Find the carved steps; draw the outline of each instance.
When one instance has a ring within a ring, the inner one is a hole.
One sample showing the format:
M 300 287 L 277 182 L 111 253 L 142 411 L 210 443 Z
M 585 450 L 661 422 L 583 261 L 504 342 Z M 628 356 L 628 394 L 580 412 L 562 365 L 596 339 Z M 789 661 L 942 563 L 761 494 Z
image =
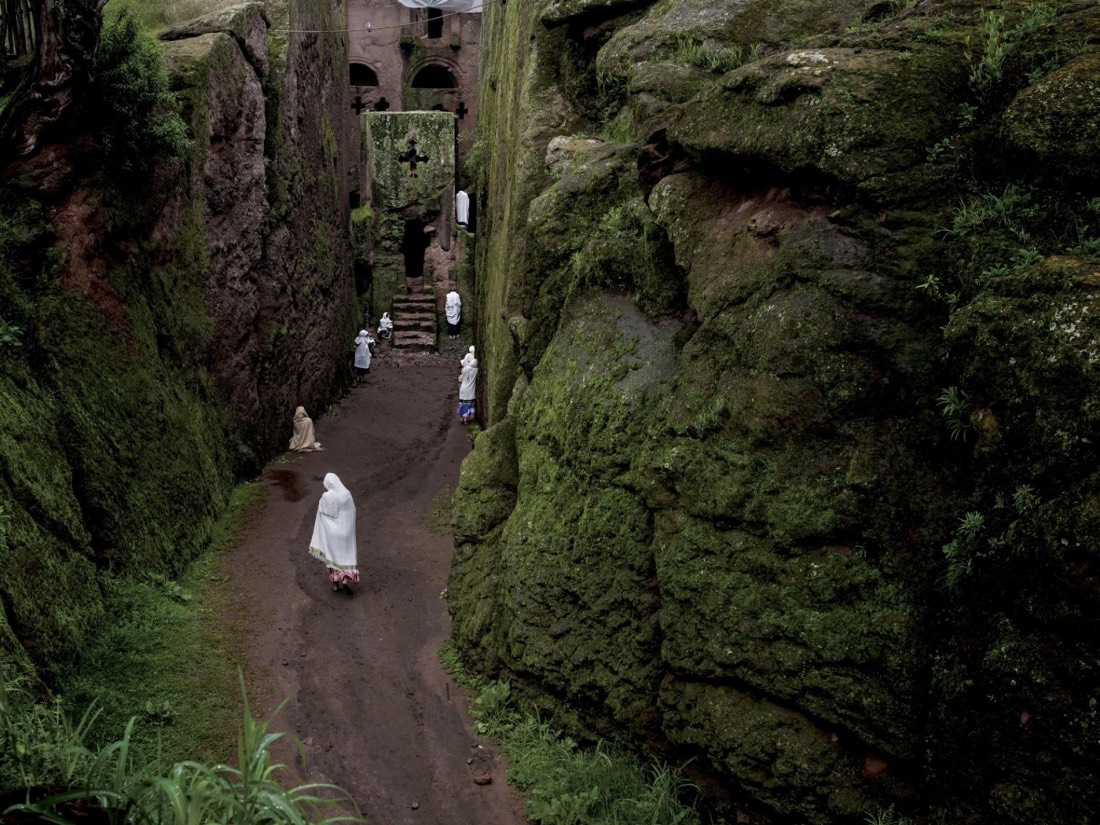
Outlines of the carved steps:
M 394 296 L 392 314 L 394 322 L 392 344 L 395 350 L 419 352 L 437 352 L 436 327 L 436 304 L 434 296 L 422 293 Z

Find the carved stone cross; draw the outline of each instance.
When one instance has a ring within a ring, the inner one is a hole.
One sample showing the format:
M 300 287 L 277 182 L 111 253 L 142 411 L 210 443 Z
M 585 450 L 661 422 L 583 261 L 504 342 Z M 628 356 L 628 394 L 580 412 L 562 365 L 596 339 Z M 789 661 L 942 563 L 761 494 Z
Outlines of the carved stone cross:
M 410 177 L 414 178 L 418 177 L 417 168 L 417 164 L 425 162 L 430 158 L 426 155 L 422 155 L 417 152 L 417 148 L 418 140 L 414 138 L 409 138 L 407 142 L 409 147 L 407 151 L 398 156 L 398 161 L 402 163 L 409 163 Z
M 455 112 L 460 120 L 464 119 L 464 115 L 470 111 L 465 105 L 463 101 L 459 101 L 458 107 L 456 108 Z
M 363 103 L 361 96 L 356 96 L 352 104 L 352 108 L 357 116 L 365 110 L 369 108 L 369 104 Z

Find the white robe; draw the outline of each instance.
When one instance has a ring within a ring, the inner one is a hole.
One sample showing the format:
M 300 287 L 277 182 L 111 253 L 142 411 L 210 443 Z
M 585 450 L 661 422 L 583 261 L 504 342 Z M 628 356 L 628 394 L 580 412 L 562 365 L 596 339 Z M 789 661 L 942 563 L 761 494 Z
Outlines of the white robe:
M 323 483 L 326 490 L 320 499 L 309 549 L 310 554 L 322 561 L 328 566 L 340 570 L 357 572 L 356 515 L 355 506 L 351 495 L 334 473 L 327 473 Z
M 468 351 L 466 355 L 462 358 L 461 362 L 461 366 L 465 367 L 472 362 L 476 362 L 475 351 L 475 346 L 470 346 Z
M 460 402 L 467 402 L 476 400 L 476 382 L 478 370 L 478 365 L 476 359 L 472 359 L 469 363 L 464 366 L 460 374 L 460 379 L 459 398 Z
M 393 322 L 388 313 L 383 313 L 381 320 L 380 318 L 378 329 L 380 334 L 384 331 L 392 331 L 393 326 Z
M 371 339 L 366 330 L 361 330 L 354 342 L 356 346 L 354 361 L 354 367 L 362 369 L 369 369 L 371 364 L 371 353 L 369 347 Z
M 313 423 L 302 406 L 297 406 L 293 420 L 293 436 L 289 445 L 289 450 L 302 451 L 311 451 L 320 446 L 315 437 L 315 432 Z
M 461 189 L 457 191 L 455 198 L 455 206 L 456 222 L 460 225 L 464 226 L 468 224 L 469 208 L 469 196 L 465 191 Z
M 453 290 L 446 295 L 445 311 L 448 323 L 454 325 L 459 324 L 461 316 L 461 307 L 462 305 L 461 298 L 458 292 Z

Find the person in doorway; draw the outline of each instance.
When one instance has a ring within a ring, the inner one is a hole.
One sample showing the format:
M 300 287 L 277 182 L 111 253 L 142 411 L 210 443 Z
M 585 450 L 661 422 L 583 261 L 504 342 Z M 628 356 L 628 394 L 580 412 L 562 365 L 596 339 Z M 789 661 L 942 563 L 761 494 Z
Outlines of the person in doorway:
M 478 369 L 478 363 L 476 359 L 471 357 L 469 361 L 465 363 L 460 374 L 459 403 L 457 413 L 462 424 L 467 424 L 473 421 L 476 415 L 476 385 Z
M 387 340 L 392 336 L 393 326 L 393 322 L 388 312 L 384 312 L 378 326 L 378 337 L 382 340 Z
M 455 201 L 455 207 L 456 223 L 464 228 L 468 226 L 469 206 L 469 196 L 464 190 L 460 189 L 456 192 Z
M 358 335 L 355 340 L 355 349 L 354 364 L 357 376 L 355 384 L 359 384 L 365 376 L 369 375 L 372 356 L 372 346 L 374 342 L 367 330 L 360 330 Z
M 342 588 L 350 597 L 352 593 L 350 585 L 360 583 L 360 577 L 357 567 L 356 518 L 355 506 L 351 495 L 335 473 L 327 473 L 322 483 L 326 491 L 320 499 L 309 549 L 310 554 L 324 563 L 334 592 Z
M 293 435 L 288 448 L 293 451 L 308 452 L 322 449 L 320 442 L 316 441 L 314 425 L 303 406 L 297 406 L 293 418 Z
M 459 334 L 461 319 L 461 311 L 462 303 L 460 295 L 452 286 L 451 291 L 447 293 L 445 301 L 445 311 L 448 327 L 448 337 L 455 340 Z
M 472 361 L 476 361 L 475 352 L 475 346 L 471 345 L 468 350 L 468 351 L 461 361 L 461 366 L 465 367 Z

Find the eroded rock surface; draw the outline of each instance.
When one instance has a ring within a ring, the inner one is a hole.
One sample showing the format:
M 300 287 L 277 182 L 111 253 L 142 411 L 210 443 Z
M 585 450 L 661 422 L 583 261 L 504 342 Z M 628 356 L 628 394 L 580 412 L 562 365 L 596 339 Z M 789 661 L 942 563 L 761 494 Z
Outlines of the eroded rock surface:
M 478 187 L 487 204 L 479 250 L 479 354 L 486 377 L 488 425 L 465 464 L 455 500 L 457 553 L 448 592 L 456 641 L 476 665 L 576 729 L 639 744 L 689 766 L 713 807 L 736 821 L 854 823 L 879 810 L 951 822 L 1084 822 L 1100 800 L 1088 781 L 1100 768 L 1091 698 L 1096 670 L 1096 443 L 1092 272 L 1100 243 L 1087 221 L 1100 214 L 1088 138 L 1097 120 L 1087 68 L 1095 62 L 1097 3 L 986 9 L 976 2 L 546 3 L 486 10 L 487 40 L 525 46 L 493 53 L 480 121 L 489 133 Z M 1084 186 L 1066 189 L 1071 169 Z

